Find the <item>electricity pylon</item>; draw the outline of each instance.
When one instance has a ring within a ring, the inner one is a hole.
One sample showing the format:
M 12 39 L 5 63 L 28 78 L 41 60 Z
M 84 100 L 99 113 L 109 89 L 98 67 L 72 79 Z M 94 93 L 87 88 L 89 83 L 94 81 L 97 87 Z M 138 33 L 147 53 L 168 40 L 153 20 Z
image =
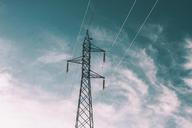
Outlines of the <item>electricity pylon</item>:
M 69 63 L 72 63 L 81 64 L 82 68 L 81 70 L 82 70 L 81 80 L 79 96 L 78 105 L 77 111 L 75 128 L 94 128 L 93 115 L 92 101 L 91 86 L 91 78 L 99 78 L 103 79 L 103 90 L 105 87 L 105 77 L 102 76 L 95 72 L 91 70 L 91 53 L 94 52 L 102 52 L 103 54 L 103 60 L 105 63 L 105 50 L 101 49 L 93 44 L 91 42 L 92 38 L 90 38 L 88 30 L 87 29 L 86 35 L 83 42 L 82 56 L 72 59 L 67 61 L 67 73 L 69 68 Z

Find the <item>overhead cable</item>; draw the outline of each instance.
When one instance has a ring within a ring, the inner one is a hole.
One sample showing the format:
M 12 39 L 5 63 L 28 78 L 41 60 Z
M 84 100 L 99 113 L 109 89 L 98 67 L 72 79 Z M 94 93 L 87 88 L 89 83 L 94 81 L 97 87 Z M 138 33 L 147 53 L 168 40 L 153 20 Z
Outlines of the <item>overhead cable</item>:
M 154 4 L 150 10 L 150 11 L 146 17 L 145 18 L 143 22 L 140 26 L 137 32 L 134 37 L 129 46 L 125 51 L 125 53 L 121 59 L 120 60 L 116 67 L 118 67 L 122 62 L 125 58 L 125 55 L 131 47 L 135 42 L 135 41 L 137 38 L 142 29 L 146 23 L 149 18 L 151 14 L 154 10 L 156 6 L 159 1 L 160 0 L 156 0 Z

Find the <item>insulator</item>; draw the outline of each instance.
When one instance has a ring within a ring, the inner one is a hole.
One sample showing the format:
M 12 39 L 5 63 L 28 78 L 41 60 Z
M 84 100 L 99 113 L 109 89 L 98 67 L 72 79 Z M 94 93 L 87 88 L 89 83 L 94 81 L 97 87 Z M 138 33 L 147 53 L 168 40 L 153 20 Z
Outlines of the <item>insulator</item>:
M 105 88 L 105 79 L 103 79 L 103 91 Z
M 105 52 L 103 52 L 103 62 L 105 62 Z
M 68 72 L 69 68 L 69 63 L 67 61 L 67 67 L 66 72 Z

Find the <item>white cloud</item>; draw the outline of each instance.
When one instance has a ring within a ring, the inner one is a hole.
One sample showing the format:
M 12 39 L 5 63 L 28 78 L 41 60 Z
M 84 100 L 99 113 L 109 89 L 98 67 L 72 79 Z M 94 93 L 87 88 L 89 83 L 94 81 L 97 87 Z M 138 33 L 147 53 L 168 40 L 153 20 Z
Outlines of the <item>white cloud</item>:
M 188 112 L 186 113 L 192 115 L 192 108 L 190 107 L 185 107 L 185 111 Z M 191 118 L 192 118 L 192 117 L 191 116 Z
M 149 80 L 152 84 L 156 84 L 157 80 L 156 76 L 157 70 L 157 69 L 155 65 L 154 60 L 148 55 L 147 54 L 145 49 L 141 49 L 143 50 L 131 51 L 129 51 L 128 54 L 135 59 L 135 64 L 136 62 L 138 67 L 139 66 L 143 71 L 146 75 Z
M 137 75 L 130 70 L 125 68 L 126 67 L 120 67 L 117 69 L 111 67 L 111 68 L 113 71 L 109 74 L 107 76 L 108 81 L 107 79 L 106 85 L 109 87 L 105 89 L 109 89 L 108 88 L 114 89 L 114 95 L 119 94 L 122 96 L 126 97 L 127 100 L 124 102 L 121 108 L 122 109 L 117 110 L 117 113 L 119 113 L 119 120 L 121 120 L 125 118 L 124 116 L 131 114 L 136 114 L 140 113 L 142 105 L 142 99 L 147 95 L 148 91 L 148 86 L 141 80 L 137 77 Z M 120 89 L 124 90 L 122 93 L 120 90 Z M 115 115 L 117 115 L 116 113 Z
M 186 42 L 186 48 L 188 51 L 188 55 L 186 57 L 187 61 L 188 62 L 184 64 L 184 67 L 187 69 L 192 69 L 192 43 L 191 39 L 187 39 L 185 40 Z
M 131 127 L 144 128 L 153 128 L 151 127 L 164 128 L 167 123 L 166 119 L 172 117 L 179 111 L 180 103 L 179 99 L 175 92 L 165 86 L 160 84 L 157 89 L 155 85 L 153 90 L 157 93 L 156 95 L 150 94 L 149 90 L 149 86 L 137 76 L 134 72 L 129 69 L 125 67 L 118 67 L 118 69 L 113 68 L 111 64 L 107 66 L 111 72 L 107 76 L 108 81 L 107 82 L 108 88 L 112 89 L 113 95 L 118 94 L 127 98 L 120 106 L 116 108 L 115 105 L 110 105 L 105 107 L 111 112 L 109 112 L 102 107 L 106 105 L 101 104 L 102 108 L 100 113 L 105 113 L 107 117 L 111 117 L 110 119 L 112 123 L 112 126 L 109 123 L 108 126 L 113 127 L 117 127 L 121 125 L 125 127 L 128 125 Z M 130 55 L 136 60 L 139 67 L 144 71 L 145 71 L 147 76 L 152 83 L 155 84 L 157 83 L 156 73 L 157 69 L 152 58 L 147 55 L 145 50 L 140 50 L 142 51 L 133 52 L 132 51 Z M 148 97 L 153 97 L 154 101 L 146 98 Z M 106 123 L 109 120 L 106 118 Z M 122 89 L 125 91 L 121 92 L 121 90 Z M 112 116 L 115 115 L 115 117 Z
M 162 92 L 158 98 L 157 99 L 156 103 L 153 105 L 149 105 L 149 109 L 150 108 L 157 114 L 163 115 L 164 116 L 168 116 L 172 115 L 176 112 L 177 112 L 180 105 L 179 99 L 178 98 L 174 91 L 171 90 L 164 86 L 162 86 Z
M 43 40 L 51 46 L 51 50 L 50 48 L 42 49 L 39 50 L 42 55 L 38 58 L 37 57 L 37 61 L 47 64 L 50 63 L 58 63 L 70 58 L 72 55 L 72 51 L 71 51 L 69 46 L 70 42 L 68 41 L 66 40 L 68 39 L 62 38 L 54 34 L 50 33 L 44 33 Z
M 143 33 L 141 34 L 145 37 L 146 37 L 152 41 L 155 42 L 158 40 L 163 31 L 163 27 L 161 25 L 155 24 L 150 24 L 146 25 L 143 29 Z
M 186 46 L 185 46 L 187 50 L 187 56 L 185 57 L 187 61 L 184 65 L 184 68 L 188 70 L 191 70 L 192 68 L 192 40 L 188 38 L 186 40 L 185 38 Z M 185 77 L 187 78 L 183 78 L 184 82 L 190 87 L 192 88 L 192 78 L 190 77 Z
M 55 127 L 59 128 L 64 127 L 74 127 L 76 110 L 76 102 L 74 102 L 74 97 L 64 98 L 51 93 L 45 91 L 40 88 L 34 88 L 32 87 L 26 88 L 21 85 L 23 84 L 14 79 L 12 75 L 6 72 L 2 72 L 0 75 L 0 82 L 2 83 L 0 89 L 0 118 L 3 123 L 0 123 L 0 127 L 9 128 L 15 127 L 16 128 L 26 128 L 24 127 L 33 128 L 40 128 L 45 127 L 50 128 Z M 124 109 L 120 109 L 120 111 L 112 105 L 98 103 L 94 105 L 95 119 L 95 126 L 100 127 L 107 127 L 116 128 L 116 126 L 120 121 L 124 119 L 125 113 Z M 133 96 L 129 98 L 134 98 Z M 126 108 L 128 107 L 123 107 Z
M 1 83 L 0 88 L 0 94 L 5 93 L 6 93 L 6 91 L 10 89 L 11 76 L 7 73 L 3 73 L 3 75 L 1 71 L 0 78 Z
M 148 86 L 141 80 L 137 77 L 135 73 L 134 74 L 131 70 L 124 68 L 118 70 L 119 76 L 123 77 L 122 78 L 121 81 L 126 83 L 126 85 L 121 85 L 126 88 L 129 86 L 127 85 L 131 86 L 139 92 L 139 94 L 143 94 L 143 95 L 147 94 L 148 88 Z
M 112 29 L 106 28 L 99 26 L 93 26 L 90 28 L 91 36 L 92 38 L 93 36 L 94 40 L 96 40 L 98 42 L 105 43 L 109 45 L 111 45 L 113 44 L 117 33 L 119 28 L 117 29 Z M 116 45 L 118 42 L 118 46 L 122 46 L 122 40 L 123 41 L 125 41 L 126 42 L 130 40 L 126 31 L 122 31 L 117 40 L 116 41 Z M 120 41 L 121 43 L 119 43 Z M 110 47 L 112 46 L 108 46 Z M 113 45 L 112 47 L 114 47 Z
M 174 114 L 178 112 L 180 106 L 180 102 L 175 92 L 165 86 L 166 85 L 159 84 L 157 89 L 156 86 L 152 87 L 148 85 L 143 81 L 131 70 L 125 67 L 112 68 L 114 67 L 110 63 L 110 59 L 108 59 L 109 63 L 107 68 L 109 69 L 104 72 L 108 72 L 106 78 L 108 79 L 106 83 L 107 87 L 106 90 L 109 88 L 113 90 L 113 95 L 117 94 L 125 97 L 126 98 L 120 106 L 116 108 L 115 105 L 107 106 L 111 113 L 106 115 L 111 117 L 112 122 L 117 122 L 112 125 L 117 127 L 121 124 L 127 125 L 128 123 L 130 127 L 145 128 L 151 128 L 153 127 L 164 128 L 167 122 L 165 118 L 170 118 L 174 116 Z M 145 49 L 142 50 L 130 51 L 129 54 L 134 60 L 134 61 L 144 72 L 151 83 L 156 85 L 158 82 L 156 77 L 157 69 L 155 65 L 154 60 L 149 56 L 147 54 Z M 153 88 L 157 94 L 150 94 L 149 88 Z M 147 99 L 147 97 L 152 97 L 153 100 Z M 104 108 L 102 112 L 105 113 Z M 116 115 L 115 118 L 111 116 Z M 120 90 L 124 90 L 123 92 Z
M 12 76 L 8 73 L 5 72 L 0 74 L 0 83 L 2 83 L 0 87 L 0 118 L 1 120 L 0 127 L 7 128 L 26 128 L 24 127 L 33 128 L 40 128 L 44 127 L 51 128 L 55 127 L 59 128 L 66 127 L 73 127 L 74 116 L 76 107 L 70 99 L 66 100 L 61 97 L 56 96 L 42 90 L 36 89 L 32 87 L 30 89 L 21 87 L 21 83 L 17 83 Z
M 95 112 L 95 127 L 111 128 L 115 128 L 115 123 L 118 123 L 116 122 L 120 119 L 119 118 L 115 109 L 112 105 L 98 104 L 96 104 L 95 108 L 96 108 L 94 112 Z
M 90 36 L 94 37 L 95 40 L 104 42 L 108 42 L 112 43 L 114 39 L 114 35 L 113 31 L 109 30 L 110 29 L 105 29 L 105 28 L 97 26 L 98 27 L 92 27 L 91 29 L 91 33 L 92 35 Z
M 186 58 L 188 62 L 183 66 L 187 69 L 192 69 L 192 58 L 191 60 L 192 56 L 192 55 L 188 55 Z
M 11 41 L 0 38 L 0 43 L 1 45 L 0 50 L 1 54 L 6 54 L 10 52 L 13 47 L 11 45 Z
M 14 79 L 11 74 L 4 72 L 0 74 L 0 82 L 5 84 L 1 88 L 0 99 L 1 103 L 0 108 L 1 108 L 0 113 L 0 119 L 4 122 L 0 124 L 0 127 L 9 128 L 15 127 L 16 128 L 26 128 L 24 127 L 32 128 L 36 128 L 45 127 L 49 128 L 56 127 L 58 128 L 63 127 L 73 127 L 74 125 L 76 110 L 76 102 L 74 102 L 74 98 L 64 98 L 44 91 L 39 88 L 35 88 L 31 87 L 29 88 L 25 88 L 21 86 L 23 84 Z M 117 108 L 113 105 L 109 105 L 102 103 L 95 103 L 94 108 L 95 126 L 100 127 L 107 127 L 116 128 L 123 122 L 127 119 L 127 116 L 131 115 L 135 117 L 132 119 L 128 118 L 132 124 L 130 125 L 141 127 L 142 125 L 139 125 L 137 120 L 143 120 L 143 125 L 148 126 L 148 120 L 141 118 L 137 115 L 141 112 L 142 108 L 142 99 L 143 95 L 147 94 L 147 86 L 140 80 L 137 77 L 133 72 L 127 69 L 127 71 L 123 68 L 119 70 L 118 75 L 121 79 L 114 84 L 114 86 L 118 86 L 126 90 L 126 94 L 122 94 L 128 97 L 128 101 L 121 107 Z M 115 75 L 113 79 L 116 79 Z
M 192 78 L 184 78 L 184 81 L 188 86 L 192 88 Z
M 187 44 L 186 47 L 186 48 L 191 49 L 192 49 L 192 40 L 188 38 L 185 40 Z
M 67 53 L 64 53 L 51 51 L 49 52 L 48 52 L 38 58 L 37 61 L 44 63 L 47 63 L 45 64 L 50 63 L 56 63 L 61 62 L 70 58 L 71 56 L 71 55 Z
M 52 49 L 50 50 L 61 50 L 59 49 L 66 51 L 68 51 L 69 53 L 70 49 L 69 45 L 71 42 L 66 38 L 68 37 L 60 37 L 60 36 L 50 32 L 45 32 L 43 33 L 42 34 L 42 39 L 43 37 L 42 41 L 46 43 L 47 43 L 52 46 Z
M 192 126 L 192 120 L 188 120 L 185 118 L 177 116 L 176 118 L 176 122 L 180 128 L 191 128 Z
M 11 58 L 10 57 L 14 56 L 15 52 L 17 51 L 16 47 L 13 46 L 14 42 L 13 42 L 10 40 L 5 39 L 1 38 L 0 39 L 0 56 L 1 60 L 7 61 L 6 57 L 7 58 Z

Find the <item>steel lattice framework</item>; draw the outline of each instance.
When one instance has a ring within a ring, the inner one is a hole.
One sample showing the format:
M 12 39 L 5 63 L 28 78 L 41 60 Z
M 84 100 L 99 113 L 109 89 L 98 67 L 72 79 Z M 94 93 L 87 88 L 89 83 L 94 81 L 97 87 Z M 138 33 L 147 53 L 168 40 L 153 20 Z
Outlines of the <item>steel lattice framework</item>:
M 105 51 L 96 46 L 91 43 L 92 38 L 90 38 L 88 30 L 87 29 L 86 35 L 83 42 L 82 56 L 72 59 L 67 61 L 67 71 L 68 73 L 69 66 L 69 62 L 74 63 L 81 64 L 82 66 L 82 71 L 80 88 L 78 104 L 75 128 L 94 128 L 93 115 L 92 101 L 91 86 L 91 82 L 90 78 L 99 78 L 103 79 L 103 90 L 105 86 L 105 78 L 97 73 L 91 70 L 91 53 L 94 52 L 102 52 L 103 54 L 103 60 L 105 63 Z

